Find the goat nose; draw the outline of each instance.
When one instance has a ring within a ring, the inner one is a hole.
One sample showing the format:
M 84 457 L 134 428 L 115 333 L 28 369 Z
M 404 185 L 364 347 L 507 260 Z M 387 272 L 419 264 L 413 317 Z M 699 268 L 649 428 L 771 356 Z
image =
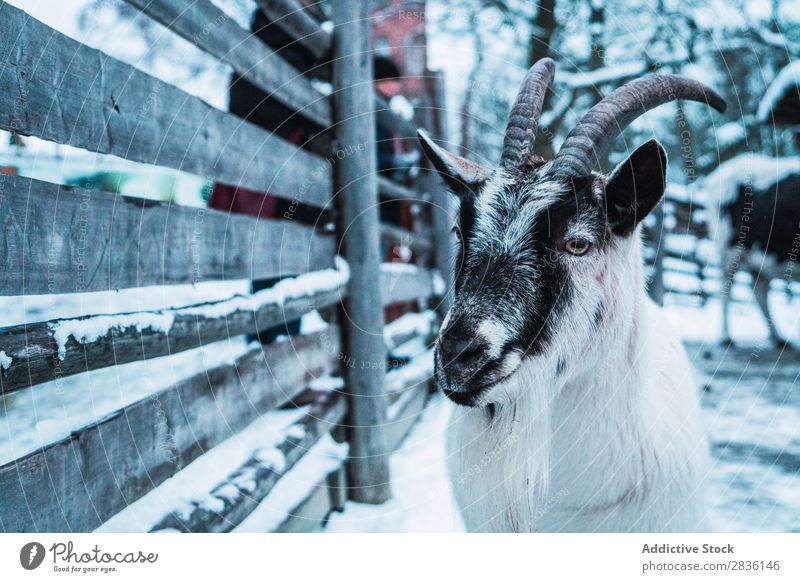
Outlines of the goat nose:
M 463 330 L 462 329 L 451 330 L 444 334 L 440 343 L 443 359 L 443 364 L 447 367 L 451 366 L 470 367 L 479 363 L 483 358 L 487 351 L 487 346 L 477 338 Z

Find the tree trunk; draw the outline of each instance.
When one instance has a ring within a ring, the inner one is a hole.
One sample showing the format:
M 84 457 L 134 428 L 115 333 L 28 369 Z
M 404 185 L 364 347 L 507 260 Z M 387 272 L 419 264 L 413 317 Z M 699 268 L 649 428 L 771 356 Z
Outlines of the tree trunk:
M 594 71 L 602 68 L 605 64 L 605 48 L 603 36 L 606 18 L 605 11 L 605 0 L 590 0 L 590 10 L 589 27 L 591 42 L 591 47 L 588 65 L 589 71 Z M 603 93 L 599 86 L 593 86 L 591 90 L 593 98 L 593 104 L 599 103 L 603 97 Z M 608 169 L 608 153 L 599 160 L 602 169 Z
M 471 124 L 472 108 L 477 93 L 477 86 L 483 62 L 483 47 L 482 38 L 478 28 L 477 13 L 473 13 L 471 21 L 471 25 L 474 32 L 474 49 L 476 61 L 474 66 L 471 70 L 461 109 L 461 134 L 459 148 L 460 155 L 467 157 L 474 153 L 474 149 L 472 137 L 472 128 Z
M 530 67 L 542 58 L 550 56 L 550 43 L 557 26 L 555 16 L 556 0 L 539 0 L 536 15 L 533 20 L 529 49 L 528 67 Z M 533 151 L 546 159 L 552 158 L 554 154 L 552 140 L 553 128 L 540 128 Z M 547 111 L 552 105 L 552 92 L 548 90 L 544 104 L 543 111 Z M 546 135 L 541 135 L 544 129 Z
M 550 56 L 550 43 L 556 28 L 557 24 L 555 17 L 556 0 L 539 0 L 537 12 L 532 24 L 532 32 L 530 41 L 528 65 L 530 67 L 542 58 Z

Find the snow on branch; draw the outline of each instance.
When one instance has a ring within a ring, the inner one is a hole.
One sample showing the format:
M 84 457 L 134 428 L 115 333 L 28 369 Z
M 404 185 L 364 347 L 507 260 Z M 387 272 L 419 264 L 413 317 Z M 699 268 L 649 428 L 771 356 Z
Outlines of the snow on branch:
M 756 116 L 756 121 L 768 121 L 778 102 L 790 91 L 800 91 L 800 60 L 791 63 L 781 70 L 777 76 L 769 86 L 764 96 L 758 106 Z
M 723 163 L 703 180 L 702 186 L 706 199 L 706 206 L 714 206 L 725 205 L 735 198 L 741 186 L 746 185 L 754 191 L 765 191 L 791 174 L 800 173 L 800 157 L 775 158 L 748 152 L 737 156 Z
M 583 89 L 611 83 L 620 84 L 631 78 L 636 78 L 655 71 L 659 68 L 687 63 L 687 57 L 683 56 L 679 57 L 674 56 L 667 59 L 656 61 L 638 61 L 600 68 L 591 72 L 561 73 L 556 82 L 573 89 Z

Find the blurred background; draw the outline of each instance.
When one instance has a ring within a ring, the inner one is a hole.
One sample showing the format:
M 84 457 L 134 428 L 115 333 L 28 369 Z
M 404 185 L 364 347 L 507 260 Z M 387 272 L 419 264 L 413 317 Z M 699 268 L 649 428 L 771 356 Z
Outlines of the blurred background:
M 605 163 L 609 171 L 639 144 L 655 136 L 663 143 L 671 160 L 665 201 L 644 224 L 650 295 L 664 306 L 683 337 L 699 378 L 715 466 L 712 481 L 713 511 L 721 529 L 733 531 L 800 531 L 800 302 L 800 268 L 794 268 L 800 246 L 800 206 L 782 201 L 800 198 L 800 3 L 795 0 L 632 1 L 628 0 L 385 0 L 370 3 L 375 91 L 395 114 L 413 125 L 430 108 L 451 151 L 487 164 L 498 161 L 510 104 L 527 68 L 545 55 L 554 59 L 559 67 L 541 119 L 537 152 L 549 158 L 582 114 L 620 84 L 649 73 L 679 73 L 714 87 L 729 103 L 724 117 L 694 103 L 671 102 L 641 117 L 628 128 Z M 235 113 L 292 142 L 305 145 L 316 129 L 299 123 L 286 125 L 279 106 L 264 107 L 254 87 L 238 82 L 232 69 L 124 2 L 112 0 L 12 0 L 8 2 L 51 27 L 176 86 L 215 107 Z M 186 205 L 262 216 L 263 204 L 248 201 L 252 195 L 193 174 L 152 166 L 0 131 L 0 172 Z M 444 531 L 461 529 L 444 474 L 444 433 L 451 405 L 435 396 L 392 461 L 394 498 L 382 506 L 350 505 L 327 522 L 326 531 Z M 769 197 L 771 239 L 744 241 L 739 251 L 773 250 L 771 240 L 781 238 L 783 247 L 772 254 L 778 269 L 745 266 L 738 268 L 727 285 L 725 253 L 737 245 L 725 221 L 733 204 L 748 192 Z M 289 43 L 265 18 L 256 1 L 214 0 L 214 4 L 243 28 L 254 33 L 301 71 L 313 70 L 318 59 Z M 387 181 L 406 186 L 414 182 L 422 162 L 412 137 L 383 126 L 378 118 L 378 170 Z M 210 299 L 247 291 L 248 282 L 235 281 L 150 296 L 111 294 L 100 301 L 108 309 L 151 308 Z M 20 302 L 0 298 L 1 325 L 88 313 L 86 298 L 41 296 Z M 72 427 L 57 403 L 51 418 L 41 404 L 22 398 L 5 406 L 6 423 L 31 432 L 30 443 L 0 445 L 9 458 L 43 439 L 41 419 L 56 423 L 49 436 Z M 168 364 L 170 380 L 238 354 L 239 345 L 218 351 Z M 413 231 L 420 206 L 412 202 L 381 206 L 381 219 Z M 415 264 L 420 257 L 399 240 L 382 247 L 383 260 L 390 263 Z M 304 3 L 328 31 L 336 1 Z M 386 309 L 387 323 L 418 310 L 402 304 Z M 723 300 L 730 297 L 730 334 L 723 333 Z M 312 80 L 322 93 L 332 90 L 323 75 Z M 766 296 L 773 332 L 757 300 Z M 24 420 L 36 408 L 36 423 Z M 398 361 L 415 355 L 396 352 Z

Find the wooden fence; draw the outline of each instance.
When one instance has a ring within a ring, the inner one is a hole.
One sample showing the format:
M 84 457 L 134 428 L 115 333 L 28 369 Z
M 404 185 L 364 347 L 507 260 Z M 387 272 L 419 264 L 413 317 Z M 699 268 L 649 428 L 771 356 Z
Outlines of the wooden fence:
M 54 30 L 19 9 L 0 3 L 0 129 L 202 176 L 212 181 L 267 192 L 321 211 L 326 224 L 308 225 L 289 219 L 261 219 L 49 183 L 27 177 L 0 175 L 0 296 L 83 293 L 237 279 L 289 278 L 276 288 L 200 305 L 22 323 L 0 329 L 0 398 L 89 371 L 167 356 L 289 322 L 318 309 L 330 323 L 325 329 L 250 348 L 233 362 L 198 372 L 0 466 L 0 531 L 91 531 L 205 455 L 280 408 L 295 407 L 303 411 L 275 446 L 280 462 L 256 450 L 237 468 L 220 475 L 206 495 L 215 503 L 190 502 L 183 510 L 166 512 L 148 530 L 229 531 L 241 524 L 326 434 L 349 447 L 349 455 L 303 496 L 274 529 L 281 532 L 313 529 L 348 499 L 381 503 L 391 495 L 388 459 L 425 405 L 431 383 L 430 339 L 446 295 L 439 272 L 447 272 L 448 219 L 430 172 L 424 170 L 413 184 L 396 184 L 375 173 L 375 118 L 411 140 L 415 125 L 399 118 L 372 92 L 367 2 L 340 0 L 332 35 L 325 31 L 318 11 L 301 9 L 294 0 L 259 0 L 263 12 L 319 59 L 314 70 L 299 72 L 207 0 L 126 0 L 130 4 L 223 63 L 321 131 L 303 148 Z M 419 122 L 440 139 L 444 137 L 441 78 L 431 74 L 425 103 L 419 103 Z M 379 221 L 380 200 L 406 200 L 419 210 L 413 230 Z M 415 253 L 416 265 L 381 265 L 380 240 L 389 245 L 401 244 Z M 418 311 L 384 327 L 384 307 L 399 303 Z M 423 341 L 428 348 L 391 364 L 395 349 Z M 319 389 L 318 378 L 342 376 L 344 390 Z M 333 83 L 331 97 L 319 92 L 313 77 Z
M 669 183 L 664 201 L 644 229 L 644 236 L 647 243 L 644 254 L 649 277 L 651 296 L 661 303 L 668 302 L 704 306 L 709 299 L 719 297 L 724 284 L 722 268 L 713 248 L 707 210 L 701 202 L 694 201 L 683 186 Z M 742 293 L 733 293 L 730 300 L 735 303 L 751 301 L 747 296 L 754 286 L 750 273 L 738 272 L 733 282 L 742 289 Z M 773 288 L 795 296 L 800 292 L 800 286 L 782 281 L 772 281 Z

